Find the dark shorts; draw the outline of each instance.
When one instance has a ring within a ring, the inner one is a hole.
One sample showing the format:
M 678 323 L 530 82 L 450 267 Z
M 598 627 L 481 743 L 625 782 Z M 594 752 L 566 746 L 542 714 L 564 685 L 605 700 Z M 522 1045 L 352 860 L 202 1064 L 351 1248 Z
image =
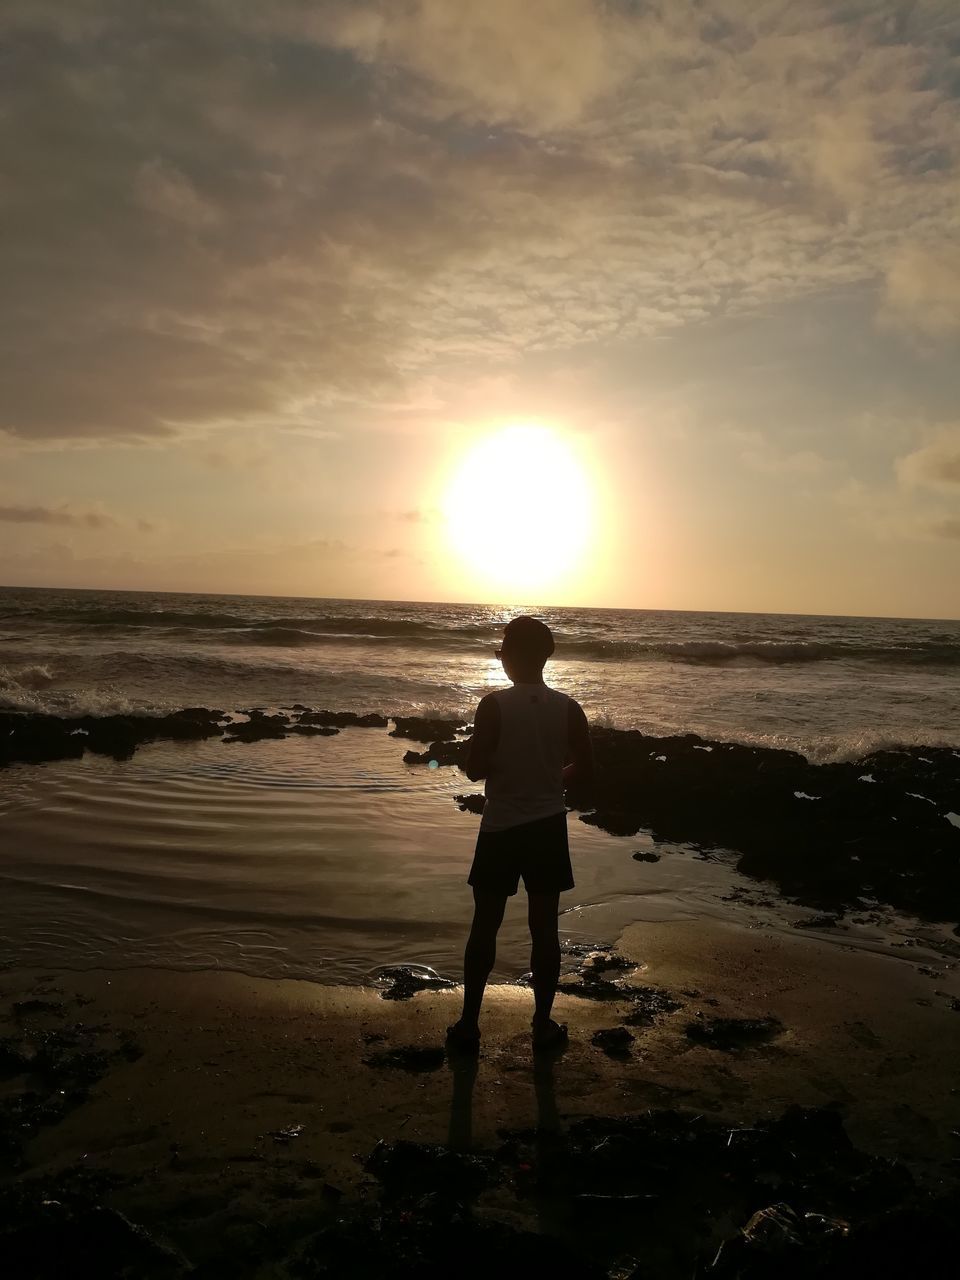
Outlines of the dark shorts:
M 521 876 L 528 893 L 564 891 L 575 887 L 568 845 L 566 812 L 498 831 L 480 831 L 468 883 L 477 889 L 512 896 L 517 893 Z

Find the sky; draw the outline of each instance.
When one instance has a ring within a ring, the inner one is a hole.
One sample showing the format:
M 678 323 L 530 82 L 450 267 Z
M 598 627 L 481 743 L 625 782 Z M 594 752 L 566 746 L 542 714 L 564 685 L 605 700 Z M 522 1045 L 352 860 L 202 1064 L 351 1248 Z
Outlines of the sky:
M 659 0 L 381 0 L 4 0 L 0 23 L 0 584 L 428 600 L 506 600 L 519 589 L 503 559 L 513 506 L 529 491 L 558 549 L 572 526 L 563 475 L 507 448 L 476 467 L 477 449 L 521 423 L 554 443 L 583 481 L 582 542 L 521 598 L 538 604 L 960 617 L 960 9 L 955 0 Z

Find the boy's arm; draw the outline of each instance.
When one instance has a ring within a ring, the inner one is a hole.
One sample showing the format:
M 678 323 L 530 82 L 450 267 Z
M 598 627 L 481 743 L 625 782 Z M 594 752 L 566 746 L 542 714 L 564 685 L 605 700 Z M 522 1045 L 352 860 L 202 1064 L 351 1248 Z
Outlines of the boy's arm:
M 470 781 L 478 781 L 487 777 L 499 739 L 500 723 L 500 713 L 495 697 L 488 695 L 479 702 L 475 715 L 473 735 L 469 741 L 467 759 L 464 770 Z
M 568 762 L 563 770 L 563 780 L 565 787 L 575 782 L 579 787 L 587 786 L 593 779 L 594 773 L 592 748 L 586 716 L 579 704 L 571 699 L 568 715 Z

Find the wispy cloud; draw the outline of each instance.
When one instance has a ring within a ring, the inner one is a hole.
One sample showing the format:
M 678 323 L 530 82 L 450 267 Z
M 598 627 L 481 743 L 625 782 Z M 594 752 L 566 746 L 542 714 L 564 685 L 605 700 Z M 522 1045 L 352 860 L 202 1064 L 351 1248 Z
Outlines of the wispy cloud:
M 78 510 L 65 504 L 55 507 L 39 505 L 0 505 L 0 522 L 19 524 L 34 524 L 100 531 L 128 527 L 134 527 L 142 532 L 151 532 L 154 526 L 146 520 L 138 519 L 132 522 L 125 521 L 99 510 Z
M 307 538 L 295 542 L 266 537 L 260 540 L 189 551 L 144 551 L 113 547 L 100 553 L 81 551 L 74 542 L 57 542 L 16 552 L 0 547 L 0 581 L 57 585 L 63 583 L 65 574 L 102 588 L 136 588 L 148 582 L 157 590 L 203 590 L 215 579 L 221 591 L 260 594 L 311 594 L 347 595 L 369 594 L 371 598 L 385 596 L 401 561 L 420 562 L 403 548 L 353 544 L 338 538 Z
M 817 451 L 809 449 L 792 450 L 779 446 L 757 431 L 733 430 L 727 434 L 739 445 L 741 461 L 751 470 L 769 475 L 779 474 L 810 477 L 820 476 L 829 471 L 834 464 Z
M 431 523 L 439 519 L 440 514 L 435 508 L 413 508 L 392 513 L 396 519 L 406 524 L 422 524 Z
M 960 423 L 941 427 L 931 434 L 924 444 L 897 461 L 897 473 L 901 482 L 908 486 L 927 486 L 951 491 L 960 497 Z
M 885 306 L 882 314 L 886 321 L 933 338 L 946 338 L 960 332 L 960 248 L 953 244 L 930 246 L 907 244 L 894 255 L 887 273 Z M 955 229 L 960 236 L 960 216 Z

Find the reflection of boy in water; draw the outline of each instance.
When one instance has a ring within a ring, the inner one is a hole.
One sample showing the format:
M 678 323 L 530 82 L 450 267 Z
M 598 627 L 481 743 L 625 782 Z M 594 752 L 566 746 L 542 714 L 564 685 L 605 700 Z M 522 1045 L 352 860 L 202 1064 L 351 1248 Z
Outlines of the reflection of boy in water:
M 469 883 L 473 887 L 475 911 L 464 959 L 464 999 L 461 1019 L 448 1031 L 448 1040 L 462 1048 L 475 1049 L 479 1046 L 478 1020 L 485 986 L 496 957 L 496 940 L 508 897 L 515 895 L 522 877 L 527 894 L 535 1009 L 533 1021 L 533 1048 L 544 1048 L 565 1042 L 567 1030 L 550 1019 L 561 965 L 558 926 L 559 893 L 574 886 L 568 846 L 564 787 L 575 773 L 579 783 L 591 780 L 592 755 L 586 716 L 577 701 L 544 685 L 543 666 L 554 650 L 553 638 L 547 625 L 530 617 L 517 617 L 506 625 L 502 647 L 496 651 L 513 686 L 484 696 L 477 708 L 465 772 L 472 781 L 485 780 L 485 802 Z

